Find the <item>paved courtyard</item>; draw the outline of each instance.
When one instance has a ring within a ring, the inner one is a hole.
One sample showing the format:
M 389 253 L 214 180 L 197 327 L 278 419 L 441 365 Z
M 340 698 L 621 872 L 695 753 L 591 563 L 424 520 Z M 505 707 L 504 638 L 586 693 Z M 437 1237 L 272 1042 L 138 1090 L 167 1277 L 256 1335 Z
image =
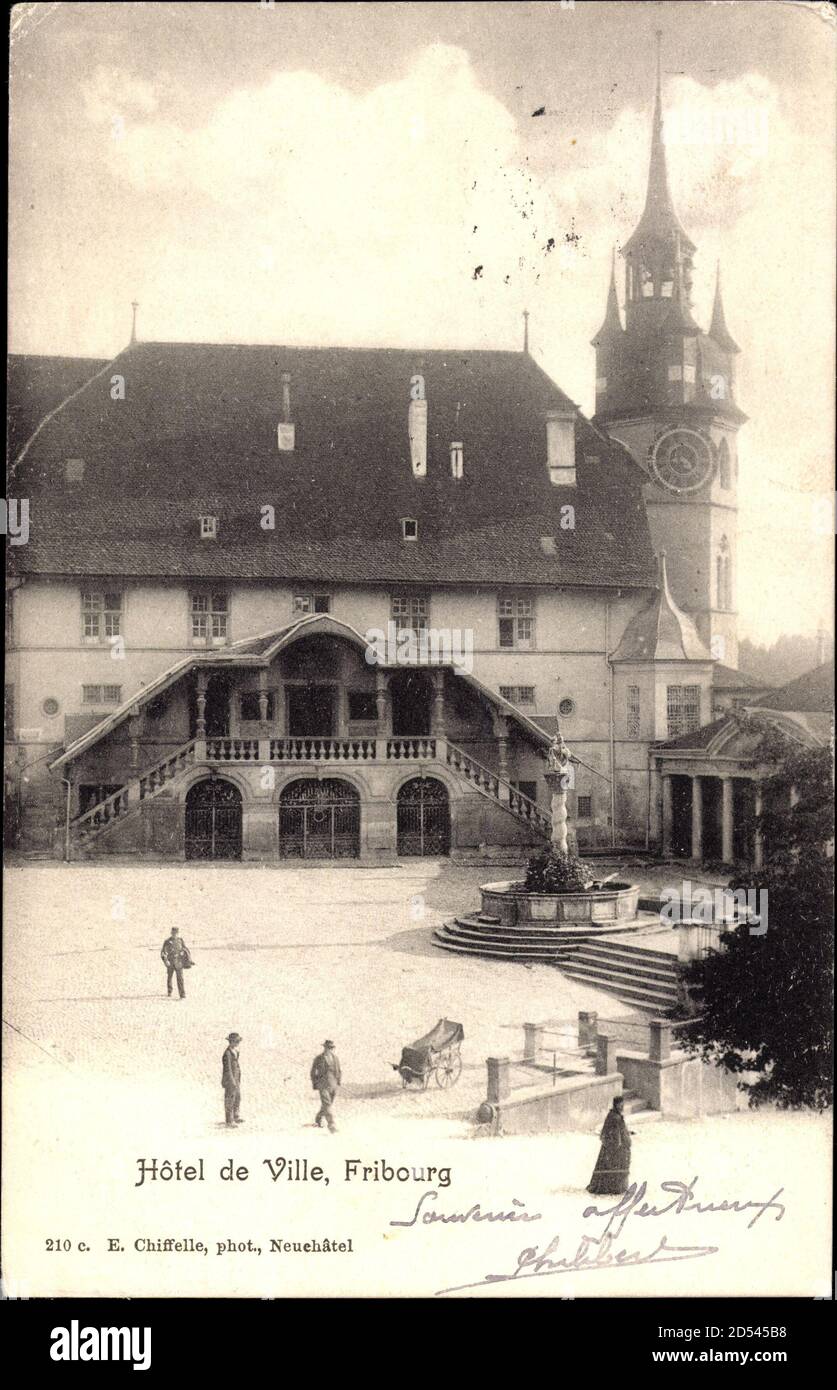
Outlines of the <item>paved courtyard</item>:
M 631 1009 L 549 967 L 454 957 L 430 945 L 432 926 L 478 903 L 477 884 L 515 872 L 417 861 L 394 868 L 108 863 L 12 865 L 6 873 L 4 1041 L 4 1134 L 15 1155 L 4 1167 L 7 1270 L 35 1293 L 426 1293 L 481 1277 L 500 1249 L 507 1260 L 525 1240 L 515 1232 L 479 1228 L 467 1240 L 450 1229 L 392 1231 L 392 1217 L 409 1217 L 422 1186 L 345 1185 L 337 1171 L 330 1189 L 272 1184 L 263 1167 L 265 1156 L 294 1155 L 338 1169 L 346 1159 L 452 1165 L 454 1179 L 447 1205 L 535 1203 L 570 1229 L 579 1222 L 598 1145 L 595 1131 L 473 1142 L 472 1112 L 484 1095 L 486 1055 L 521 1053 L 523 1021 L 566 1020 L 568 1044 L 578 1009 L 627 1018 Z M 818 1270 L 827 1268 L 828 1195 L 805 1175 L 828 1167 L 829 1123 L 812 1117 L 740 1114 L 695 1121 L 663 1121 L 637 1126 L 636 1171 L 651 1184 L 698 1175 L 709 1196 L 762 1197 L 784 1185 L 794 1202 L 794 1226 L 761 1223 L 748 1241 L 762 1291 L 819 1292 Z M 210 1238 L 324 1235 L 321 1225 L 356 1236 L 362 1259 L 344 1267 L 315 1257 L 280 1266 L 245 1256 L 193 1265 L 128 1255 L 115 1263 L 71 1253 L 44 1264 L 38 1255 L 46 1236 L 86 1239 L 104 1250 L 106 1238 L 148 1234 Z M 464 1023 L 464 1075 L 451 1091 L 404 1092 L 392 1067 L 402 1048 L 445 1015 Z M 307 1077 L 311 1060 L 326 1036 L 336 1039 L 344 1076 L 335 1137 L 311 1127 L 316 1103 Z M 574 1293 L 689 1291 L 701 1275 L 692 1265 L 590 1276 Z M 219 1064 L 227 1033 L 241 1032 L 243 1126 L 232 1133 L 224 1128 Z M 138 1157 L 190 1161 L 203 1157 L 214 1180 L 201 1188 L 170 1184 L 135 1186 Z M 195 955 L 185 1002 L 167 999 L 159 946 L 175 922 Z M 736 1289 L 737 1248 L 732 1238 L 707 1293 Z M 231 1157 L 249 1166 L 255 1180 L 237 1190 L 217 1181 L 218 1166 Z M 535 1279 L 524 1290 L 567 1295 L 570 1286 L 541 1288 Z

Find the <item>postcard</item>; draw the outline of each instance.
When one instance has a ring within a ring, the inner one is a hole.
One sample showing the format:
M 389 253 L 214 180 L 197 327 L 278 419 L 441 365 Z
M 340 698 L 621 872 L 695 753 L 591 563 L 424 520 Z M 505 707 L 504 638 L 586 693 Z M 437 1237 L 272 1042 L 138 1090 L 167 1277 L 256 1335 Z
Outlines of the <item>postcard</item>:
M 834 9 L 817 3 L 255 3 L 17 4 L 11 22 L 10 330 L 6 550 L 2 1271 L 6 1298 L 832 1298 L 833 491 Z M 702 1331 L 698 1351 L 733 1360 L 783 1353 L 783 1320 L 752 1304 Z M 84 1359 L 85 1330 L 67 1323 L 53 1356 Z

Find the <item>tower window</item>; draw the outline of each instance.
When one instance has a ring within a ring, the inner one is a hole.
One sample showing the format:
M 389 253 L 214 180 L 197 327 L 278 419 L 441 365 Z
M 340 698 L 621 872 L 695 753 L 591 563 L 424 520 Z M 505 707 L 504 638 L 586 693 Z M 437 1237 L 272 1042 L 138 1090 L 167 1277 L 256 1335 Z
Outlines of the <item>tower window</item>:
M 731 474 L 729 448 L 726 440 L 722 439 L 718 452 L 719 468 L 719 482 L 722 489 L 727 490 L 731 487 Z
M 676 685 L 667 687 L 667 715 L 668 737 L 673 738 L 697 730 L 700 726 L 700 687 L 696 685 Z
M 627 738 L 637 740 L 640 736 L 640 686 L 630 685 L 627 689 Z
M 661 296 L 664 298 L 671 298 L 673 294 L 673 280 L 669 279 L 665 279 L 662 283 L 661 288 Z
M 726 537 L 722 537 L 716 559 L 716 575 L 717 607 L 723 609 L 732 609 L 732 596 L 731 557 L 729 543 Z
M 608 381 L 606 376 L 596 378 L 595 388 L 597 393 L 606 393 Z
M 668 378 L 669 382 L 680 382 L 683 378 L 683 368 L 678 364 L 671 364 L 668 368 Z
M 450 448 L 451 470 L 452 477 L 457 480 L 463 478 L 464 466 L 464 455 L 463 444 L 460 442 L 452 442 Z

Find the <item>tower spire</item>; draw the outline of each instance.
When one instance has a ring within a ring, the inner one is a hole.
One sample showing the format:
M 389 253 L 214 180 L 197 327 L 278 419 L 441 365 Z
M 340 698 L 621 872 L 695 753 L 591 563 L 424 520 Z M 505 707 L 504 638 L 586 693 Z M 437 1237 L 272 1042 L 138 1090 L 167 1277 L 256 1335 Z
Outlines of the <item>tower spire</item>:
M 670 241 L 678 235 L 685 253 L 692 253 L 697 249 L 680 224 L 675 212 L 669 188 L 663 128 L 661 78 L 661 30 L 656 30 L 657 46 L 655 96 L 652 121 L 651 144 L 647 190 L 644 210 L 637 228 L 624 247 L 625 254 L 644 242 L 655 241 Z
M 727 352 L 736 354 L 741 351 L 729 332 L 726 324 L 721 293 L 720 262 L 718 261 L 716 268 L 716 282 L 711 323 L 709 331 L 709 335 L 717 345 Z
M 132 345 L 136 343 L 137 339 L 136 333 L 137 319 L 137 312 L 139 305 L 137 301 L 132 301 L 131 307 L 132 309 L 132 325 L 130 341 Z
M 599 330 L 591 341 L 592 345 L 596 346 L 607 338 L 616 336 L 621 337 L 623 332 L 616 285 L 615 264 L 615 248 L 613 248 L 612 255 L 610 283 L 608 292 L 605 317 Z
M 524 329 L 523 352 L 528 355 L 529 352 L 529 319 L 530 315 L 528 309 L 523 310 Z

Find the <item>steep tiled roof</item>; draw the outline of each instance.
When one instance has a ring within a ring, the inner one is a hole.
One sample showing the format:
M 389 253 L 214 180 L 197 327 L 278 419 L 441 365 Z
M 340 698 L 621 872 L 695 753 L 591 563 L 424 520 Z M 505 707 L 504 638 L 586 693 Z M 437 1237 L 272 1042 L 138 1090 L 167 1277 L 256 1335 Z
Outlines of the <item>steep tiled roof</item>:
M 576 432 L 578 487 L 555 487 L 548 481 L 545 412 L 573 404 L 525 353 L 247 347 L 188 344 L 142 344 L 131 347 L 41 430 L 20 466 L 16 488 L 32 498 L 29 545 L 16 548 L 12 559 L 20 572 L 345 581 L 415 581 L 648 586 L 653 583 L 653 562 L 638 470 L 623 447 L 605 438 L 579 414 Z M 423 375 L 428 403 L 428 466 L 425 480 L 411 476 L 407 423 L 411 376 Z M 291 416 L 297 432 L 292 453 L 276 448 L 283 371 L 291 375 Z M 70 456 L 86 460 L 83 485 L 64 486 L 62 462 Z M 449 446 L 454 439 L 464 443 L 464 478 L 450 477 Z M 200 540 L 198 514 L 219 517 L 218 540 Z M 401 540 L 401 517 L 419 521 L 418 542 Z M 125 376 L 126 400 L 111 400 L 110 374 Z M 561 529 L 561 505 L 575 507 L 575 530 Z M 275 510 L 275 530 L 261 526 L 267 505 Z M 553 535 L 555 554 L 540 542 Z
M 825 663 L 760 699 L 752 708 L 800 713 L 828 713 L 834 711 L 834 669 L 832 663 Z
M 629 622 L 612 660 L 618 662 L 683 660 L 710 662 L 712 658 L 699 636 L 693 620 L 675 604 L 668 585 L 664 551 L 659 558 L 659 587 L 644 606 Z
M 12 354 L 9 359 L 7 374 L 8 396 L 7 431 L 9 460 L 14 459 L 42 419 L 105 365 L 105 359 Z

